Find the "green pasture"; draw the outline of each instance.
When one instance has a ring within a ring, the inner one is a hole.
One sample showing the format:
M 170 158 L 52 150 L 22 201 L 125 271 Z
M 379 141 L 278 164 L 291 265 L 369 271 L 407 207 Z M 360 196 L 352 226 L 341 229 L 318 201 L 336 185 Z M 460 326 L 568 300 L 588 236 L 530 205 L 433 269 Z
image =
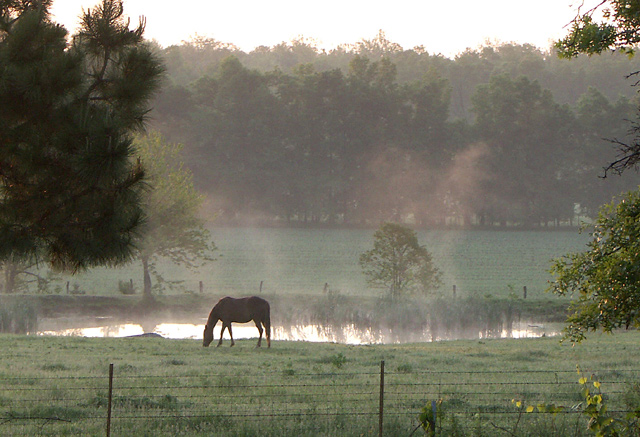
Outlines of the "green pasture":
M 255 349 L 255 339 L 239 340 L 235 347 L 203 348 L 200 341 L 150 338 L 121 338 L 117 339 L 0 335 L 0 430 L 1 434 L 48 435 L 105 435 L 109 363 L 114 364 L 112 435 L 220 435 L 225 436 L 378 435 L 381 360 L 385 367 L 384 435 L 409 435 L 418 424 L 418 416 L 424 406 L 437 401 L 441 435 L 590 435 L 586 430 L 587 419 L 580 412 L 581 390 L 575 366 L 580 366 L 584 376 L 602 382 L 601 389 L 612 411 L 626 411 L 637 406 L 640 353 L 638 332 L 620 332 L 613 335 L 592 334 L 582 345 L 561 344 L 557 338 L 514 340 L 455 341 L 397 345 L 351 346 L 337 344 L 274 341 L 271 348 Z M 522 414 L 513 401 L 526 405 L 551 404 L 568 408 L 557 416 L 539 413 Z
M 379 295 L 382 291 L 368 289 L 358 263 L 359 255 L 372 247 L 374 230 L 360 229 L 235 228 L 212 228 L 213 239 L 218 248 L 215 261 L 193 272 L 165 261 L 158 262 L 157 270 L 162 275 L 165 295 L 174 292 L 167 285 L 172 282 L 175 290 L 198 293 L 200 280 L 205 293 L 215 296 L 232 295 L 236 296 L 258 293 L 262 282 L 262 291 L 267 294 L 312 295 L 321 293 L 326 285 L 344 295 Z M 484 231 L 440 230 L 418 232 L 419 242 L 433 253 L 436 265 L 443 271 L 442 293 L 448 295 L 455 285 L 459 296 L 489 296 L 505 297 L 511 294 L 522 295 L 526 285 L 528 299 L 549 298 L 544 292 L 551 277 L 548 272 L 552 259 L 570 252 L 584 250 L 588 236 L 574 230 L 558 231 Z M 71 277 L 57 278 L 50 287 L 50 292 L 66 293 L 66 281 L 70 290 L 93 295 L 118 294 L 118 282 L 132 282 L 139 293 L 142 287 L 142 269 L 137 263 L 121 268 L 99 268 Z

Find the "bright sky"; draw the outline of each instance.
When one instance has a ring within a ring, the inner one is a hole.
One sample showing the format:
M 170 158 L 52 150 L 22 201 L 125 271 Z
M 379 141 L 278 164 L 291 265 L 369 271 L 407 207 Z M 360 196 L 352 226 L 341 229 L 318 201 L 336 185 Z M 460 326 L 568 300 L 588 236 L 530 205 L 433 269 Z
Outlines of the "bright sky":
M 422 44 L 429 53 L 452 57 L 468 48 L 474 49 L 487 42 L 502 42 L 529 43 L 544 49 L 567 32 L 566 25 L 575 17 L 578 0 L 391 0 L 324 0 L 320 2 L 293 0 L 140 0 L 124 0 L 125 14 L 131 18 L 132 24 L 137 24 L 139 15 L 147 18 L 146 38 L 156 40 L 163 46 L 178 44 L 196 35 L 213 38 L 221 42 L 232 43 L 247 52 L 260 45 L 271 46 L 303 36 L 317 41 L 319 47 L 330 49 L 340 44 L 350 44 L 365 39 L 373 39 L 381 28 L 389 40 L 408 50 Z M 56 20 L 73 32 L 82 9 L 92 7 L 99 0 L 55 0 L 52 11 Z

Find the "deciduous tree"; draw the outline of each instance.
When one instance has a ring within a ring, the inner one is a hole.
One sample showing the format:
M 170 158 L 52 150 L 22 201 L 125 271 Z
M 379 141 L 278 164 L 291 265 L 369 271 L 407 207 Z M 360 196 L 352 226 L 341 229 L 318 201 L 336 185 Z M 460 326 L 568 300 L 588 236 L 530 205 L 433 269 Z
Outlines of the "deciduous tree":
M 391 296 L 395 298 L 406 292 L 430 293 L 439 287 L 441 274 L 438 268 L 434 265 L 431 255 L 425 246 L 420 245 L 415 231 L 405 226 L 394 223 L 384 223 L 374 234 L 374 248 L 361 254 L 359 261 L 369 284 L 373 286 L 387 288 Z
M 608 332 L 621 327 L 627 328 L 640 327 L 640 191 L 631 191 L 619 200 L 603 206 L 591 233 L 592 238 L 584 252 L 572 253 L 554 261 L 551 271 L 556 278 L 550 287 L 551 291 L 559 295 L 569 295 L 574 297 L 565 329 L 567 337 L 574 341 L 582 341 L 588 331 L 602 330 Z
M 555 44 L 561 57 L 571 58 L 583 53 L 590 55 L 602 53 L 608 51 L 619 50 L 633 57 L 640 40 L 640 2 L 623 0 L 602 0 L 590 9 L 579 11 L 567 36 Z M 630 140 L 615 138 L 609 139 L 618 146 L 619 156 L 604 169 L 604 177 L 610 172 L 620 174 L 631 167 L 637 169 L 640 159 L 640 123 L 636 121 L 631 125 L 632 136 Z M 640 71 L 630 72 L 630 76 L 637 76 Z M 593 18 L 597 15 L 602 17 L 600 22 Z
M 152 299 L 152 291 L 151 274 L 155 272 L 155 262 L 160 256 L 191 269 L 197 268 L 204 262 L 212 260 L 215 249 L 210 233 L 204 226 L 203 220 L 197 215 L 202 202 L 202 196 L 198 194 L 194 187 L 192 173 L 185 168 L 180 155 L 183 145 L 167 143 L 159 134 L 153 134 L 136 137 L 135 146 L 148 175 L 148 189 L 143 195 L 142 203 L 147 219 L 142 228 L 142 239 L 139 243 L 139 258 L 142 263 L 144 284 L 143 295 L 146 300 Z

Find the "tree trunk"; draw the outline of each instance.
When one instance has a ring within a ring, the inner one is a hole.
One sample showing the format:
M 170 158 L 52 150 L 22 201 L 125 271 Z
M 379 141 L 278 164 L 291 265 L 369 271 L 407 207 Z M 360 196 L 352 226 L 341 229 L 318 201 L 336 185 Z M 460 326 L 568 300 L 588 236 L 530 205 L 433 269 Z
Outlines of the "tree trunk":
M 143 270 L 143 284 L 144 282 L 143 291 L 143 301 L 152 301 L 154 300 L 151 289 L 152 285 L 149 270 L 149 259 L 145 257 L 146 258 L 142 258 Z
M 4 275 L 5 277 L 5 288 L 4 292 L 7 294 L 11 294 L 15 292 L 16 283 L 17 269 L 14 263 L 10 262 L 6 262 L 5 265 Z

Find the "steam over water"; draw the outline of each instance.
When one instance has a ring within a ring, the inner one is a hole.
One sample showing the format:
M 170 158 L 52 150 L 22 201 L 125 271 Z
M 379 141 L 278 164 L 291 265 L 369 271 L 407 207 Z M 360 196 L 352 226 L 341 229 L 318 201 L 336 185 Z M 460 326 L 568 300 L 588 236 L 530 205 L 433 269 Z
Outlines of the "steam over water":
M 97 337 L 120 337 L 153 332 L 167 338 L 201 338 L 206 315 L 218 299 L 226 295 L 238 297 L 256 294 L 266 297 L 272 305 L 273 340 L 322 341 L 356 344 L 421 342 L 453 339 L 516 338 L 555 335 L 561 327 L 541 320 L 525 320 L 516 302 L 523 300 L 523 287 L 527 292 L 526 301 L 553 297 L 544 292 L 551 277 L 548 271 L 552 260 L 571 252 L 583 250 L 588 237 L 573 231 L 538 232 L 534 231 L 509 232 L 448 230 L 418 231 L 419 242 L 433 254 L 434 263 L 443 273 L 440 301 L 416 305 L 409 301 L 394 307 L 383 301 L 384 290 L 369 289 L 358 263 L 359 255 L 372 247 L 373 229 L 318 229 L 212 228 L 213 238 L 218 248 L 216 261 L 202 268 L 195 274 L 174 265 L 160 262 L 157 267 L 166 280 L 181 284 L 182 290 L 202 295 L 207 303 L 198 314 L 178 320 L 163 319 L 144 324 L 137 321 L 87 318 L 38 320 L 38 335 L 75 335 Z M 139 294 L 142 287 L 139 266 L 126 269 L 95 270 L 72 279 L 72 284 L 88 294 L 113 295 L 115 284 L 128 277 Z M 233 324 L 235 338 L 256 338 L 258 332 L 253 324 Z M 219 338 L 220 323 L 213 334 Z
M 430 331 L 421 329 L 412 330 L 400 329 L 375 329 L 358 327 L 353 324 L 342 326 L 325 326 L 311 324 L 291 326 L 276 326 L 272 328 L 272 340 L 323 342 L 333 342 L 347 344 L 383 344 L 425 342 L 434 340 Z M 172 323 L 161 323 L 152 327 L 133 323 L 111 323 L 107 320 L 57 319 L 43 319 L 37 335 L 100 337 L 121 337 L 136 336 L 146 333 L 151 333 L 173 339 L 202 339 L 204 324 Z M 523 321 L 513 324 L 510 330 L 471 330 L 467 332 L 445 333 L 435 337 L 435 341 L 459 339 L 508 338 L 526 338 L 557 335 L 561 327 L 557 324 L 538 324 Z M 247 324 L 233 324 L 234 339 L 257 338 L 258 333 L 253 323 Z M 220 337 L 220 323 L 213 332 L 216 340 Z M 226 331 L 223 340 L 230 341 Z

